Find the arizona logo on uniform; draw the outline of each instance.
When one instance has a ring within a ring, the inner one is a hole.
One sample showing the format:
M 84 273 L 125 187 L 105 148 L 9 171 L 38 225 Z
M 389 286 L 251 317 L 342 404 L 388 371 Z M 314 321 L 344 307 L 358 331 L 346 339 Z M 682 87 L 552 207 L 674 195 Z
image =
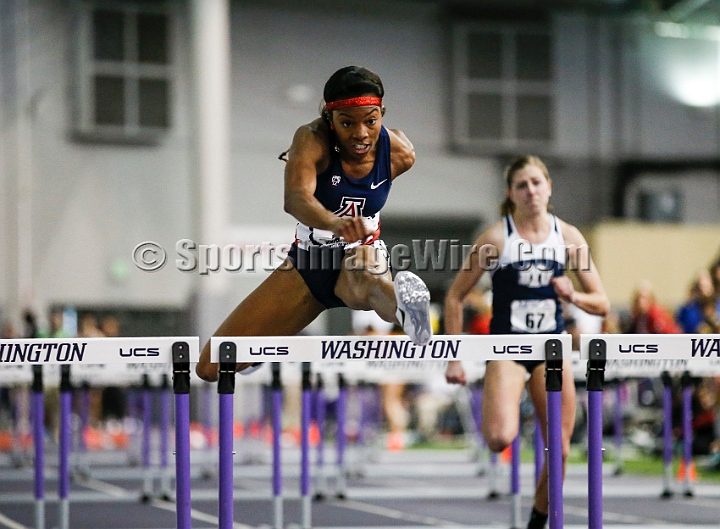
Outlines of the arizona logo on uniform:
M 341 201 L 341 207 L 333 213 L 340 217 L 353 217 L 362 216 L 365 203 L 365 198 L 351 197 L 343 197 Z

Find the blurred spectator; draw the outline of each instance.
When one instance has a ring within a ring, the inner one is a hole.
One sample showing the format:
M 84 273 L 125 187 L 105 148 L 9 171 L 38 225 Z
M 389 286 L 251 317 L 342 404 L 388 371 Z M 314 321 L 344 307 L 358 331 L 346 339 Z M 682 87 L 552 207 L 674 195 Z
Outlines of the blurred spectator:
M 682 333 L 682 329 L 676 324 L 672 315 L 656 301 L 652 285 L 649 281 L 643 280 L 638 285 L 633 294 L 631 312 L 631 319 L 629 327 L 626 332 L 640 334 L 667 334 Z
M 83 338 L 91 338 L 104 337 L 98 326 L 97 319 L 93 314 L 84 314 L 79 318 L 78 325 L 78 337 Z M 90 424 L 97 424 L 102 416 L 102 389 L 95 387 L 89 387 L 89 397 L 90 401 L 89 418 Z
M 716 397 L 706 379 L 694 379 L 694 385 L 691 399 L 692 421 L 692 455 L 709 455 L 717 437 L 715 425 L 716 420 L 715 409 Z M 676 392 L 673 397 L 674 401 L 672 413 L 673 435 L 676 440 L 682 440 L 683 436 L 682 424 L 682 415 L 683 401 L 682 392 Z
M 127 410 L 127 401 L 125 392 L 122 388 L 114 386 L 108 386 L 102 389 L 101 398 L 101 416 L 104 421 L 111 419 L 121 419 L 125 417 Z M 118 319 L 113 316 L 107 316 L 102 319 L 100 326 L 103 335 L 107 337 L 116 337 L 120 336 L 120 325 Z
M 716 296 L 720 296 L 720 255 L 710 267 L 710 273 L 714 287 L 714 291 Z
M 100 330 L 102 334 L 107 337 L 116 337 L 120 336 L 120 326 L 119 322 L 117 318 L 113 316 L 107 316 L 102 319 L 100 326 Z
M 62 310 L 58 309 L 55 309 L 50 312 L 49 317 L 49 330 L 48 337 L 53 338 L 64 338 L 68 337 L 64 329 L 64 318 Z
M 492 315 L 492 290 L 484 292 L 478 288 L 469 293 L 465 300 L 465 312 L 464 319 L 467 323 L 466 331 L 468 334 L 481 335 L 485 335 L 489 334 L 490 328 L 490 322 Z
M 23 313 L 23 338 L 35 338 L 39 337 L 39 332 L 37 323 L 37 319 L 35 313 L 30 309 L 26 309 Z
M 97 319 L 94 315 L 89 314 L 85 314 L 79 318 L 79 329 L 78 336 L 83 338 L 98 337 L 102 337 L 104 336 L 101 330 L 99 329 Z
M 5 339 L 15 339 L 19 337 L 17 332 L 13 323 L 9 321 L 6 321 L 2 323 L 2 328 L 0 332 L 0 338 Z
M 701 270 L 693 281 L 690 290 L 688 300 L 681 306 L 676 315 L 676 320 L 681 327 L 684 333 L 698 333 L 698 328 L 705 318 L 704 311 L 704 307 L 707 302 L 713 300 L 715 307 L 715 312 L 720 314 L 720 300 L 717 300 L 715 295 L 712 278 L 710 272 L 706 270 Z
M 704 334 L 720 334 L 720 309 L 718 306 L 718 302 L 714 297 L 704 299 L 702 306 L 702 321 L 698 326 L 696 332 Z

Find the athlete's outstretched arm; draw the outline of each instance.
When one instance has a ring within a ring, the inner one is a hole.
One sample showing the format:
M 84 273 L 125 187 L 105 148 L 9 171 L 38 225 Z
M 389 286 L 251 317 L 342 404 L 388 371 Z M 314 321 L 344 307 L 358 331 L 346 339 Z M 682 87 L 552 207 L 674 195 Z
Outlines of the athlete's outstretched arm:
M 393 180 L 411 168 L 414 164 L 416 157 L 414 148 L 412 144 L 405 134 L 401 131 L 396 129 L 388 129 L 391 146 L 391 155 L 392 177 Z
M 560 298 L 567 302 L 572 303 L 582 310 L 590 314 L 606 317 L 610 310 L 610 302 L 605 292 L 598 272 L 591 257 L 589 248 L 584 238 L 578 229 L 566 223 L 562 223 L 562 231 L 568 250 L 568 268 L 574 271 L 583 290 L 582 292 L 575 290 L 571 280 L 566 276 L 557 277 L 553 279 L 554 288 Z
M 317 128 L 324 126 L 319 119 L 310 124 L 300 127 L 296 132 L 291 146 L 287 154 L 287 163 L 285 169 L 284 210 L 301 222 L 311 227 L 331 231 L 349 243 L 364 239 L 372 233 L 364 224 L 362 218 L 340 218 L 327 209 L 315 198 L 316 180 L 320 165 L 328 159 L 327 140 Z
M 462 266 L 446 295 L 444 307 L 444 322 L 446 334 L 461 334 L 463 326 L 463 307 L 464 301 L 469 292 L 474 288 L 484 273 L 492 266 L 493 260 L 498 258 L 502 250 L 502 223 L 500 222 L 492 226 L 478 238 Z M 446 373 L 446 380 L 450 383 L 465 384 L 467 379 L 459 361 L 449 361 Z

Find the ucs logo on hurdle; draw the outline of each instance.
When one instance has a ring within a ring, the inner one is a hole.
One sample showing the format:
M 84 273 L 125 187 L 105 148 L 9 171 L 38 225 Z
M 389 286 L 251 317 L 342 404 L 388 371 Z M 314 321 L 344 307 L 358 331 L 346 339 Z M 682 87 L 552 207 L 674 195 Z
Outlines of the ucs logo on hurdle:
M 160 349 L 156 347 L 140 347 L 123 349 L 123 347 L 119 348 L 119 353 L 120 357 L 126 358 L 131 357 L 156 357 L 160 356 Z
M 270 356 L 289 355 L 289 347 L 285 346 L 273 346 L 259 347 L 255 349 L 251 346 L 249 348 L 249 354 L 255 356 Z
M 632 344 L 625 347 L 619 343 L 618 348 L 619 353 L 627 354 L 628 353 L 637 353 L 641 354 L 658 353 L 659 351 L 659 344 Z
M 532 354 L 533 349 L 531 345 L 505 345 L 498 347 L 495 345 L 493 345 L 493 353 L 497 355 L 507 354 L 511 355 L 518 354 Z

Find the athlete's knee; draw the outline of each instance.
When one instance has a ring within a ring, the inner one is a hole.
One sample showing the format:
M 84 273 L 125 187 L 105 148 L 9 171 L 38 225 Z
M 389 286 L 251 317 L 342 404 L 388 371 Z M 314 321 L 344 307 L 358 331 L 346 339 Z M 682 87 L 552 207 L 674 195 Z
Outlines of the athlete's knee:
M 491 427 L 487 429 L 483 429 L 483 438 L 489 449 L 494 452 L 501 452 L 510 445 L 511 445 L 517 435 L 517 431 L 514 431 L 510 428 L 504 428 L 500 427 L 496 428 Z
M 389 269 L 388 261 L 382 249 L 367 245 L 363 245 L 353 249 L 352 253 L 348 254 L 344 260 L 343 265 L 343 269 L 354 274 L 364 276 L 368 275 L 376 277 L 381 276 L 387 273 Z
M 341 277 L 337 284 L 336 293 L 345 303 L 348 307 L 362 310 L 366 310 L 370 308 L 370 294 L 374 288 L 378 286 L 384 280 L 383 276 L 369 273 L 361 270 L 350 271 L 342 270 Z

